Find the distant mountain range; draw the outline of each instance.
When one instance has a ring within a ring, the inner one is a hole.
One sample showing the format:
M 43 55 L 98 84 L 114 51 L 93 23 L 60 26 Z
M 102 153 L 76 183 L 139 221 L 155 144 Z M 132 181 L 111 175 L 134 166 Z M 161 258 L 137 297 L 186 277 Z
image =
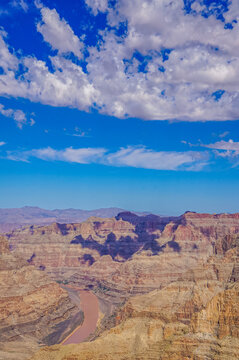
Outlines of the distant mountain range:
M 71 209 L 60 209 L 50 210 L 42 209 L 38 207 L 25 206 L 21 208 L 12 208 L 0 209 L 0 233 L 6 232 L 28 225 L 47 225 L 54 222 L 63 223 L 74 223 L 81 222 L 87 220 L 90 216 L 105 218 L 113 217 L 120 213 L 126 210 L 119 208 L 102 208 L 93 210 Z M 146 215 L 150 213 L 145 212 L 133 212 L 136 214 L 141 215 Z

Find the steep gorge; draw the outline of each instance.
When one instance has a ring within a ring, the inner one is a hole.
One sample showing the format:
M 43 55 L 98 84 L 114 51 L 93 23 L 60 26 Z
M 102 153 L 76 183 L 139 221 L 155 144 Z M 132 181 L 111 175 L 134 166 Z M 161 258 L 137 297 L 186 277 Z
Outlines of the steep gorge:
M 31 360 L 57 360 L 120 359 L 187 360 L 203 360 L 207 359 L 216 360 L 237 360 L 239 352 L 239 282 L 228 281 L 227 274 L 218 281 L 217 269 L 211 266 L 211 258 L 209 263 L 197 268 L 195 272 L 189 271 L 183 279 L 171 283 L 160 290 L 155 290 L 146 294 L 130 298 L 115 314 L 114 322 L 110 324 L 110 329 L 102 332 L 94 341 L 66 347 L 56 346 L 45 348 L 35 355 Z

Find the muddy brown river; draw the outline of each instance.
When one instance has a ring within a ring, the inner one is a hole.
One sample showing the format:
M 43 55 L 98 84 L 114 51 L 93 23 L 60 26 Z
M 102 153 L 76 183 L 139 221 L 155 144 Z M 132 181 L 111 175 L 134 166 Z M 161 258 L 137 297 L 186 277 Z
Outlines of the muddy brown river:
M 81 309 L 84 313 L 84 319 L 83 324 L 75 329 L 61 344 L 65 345 L 70 344 L 78 344 L 82 342 L 88 338 L 90 334 L 91 334 L 95 331 L 98 319 L 99 313 L 99 306 L 97 297 L 93 293 L 89 291 L 79 289 L 75 287 L 71 287 L 75 290 L 78 290 L 80 294 Z

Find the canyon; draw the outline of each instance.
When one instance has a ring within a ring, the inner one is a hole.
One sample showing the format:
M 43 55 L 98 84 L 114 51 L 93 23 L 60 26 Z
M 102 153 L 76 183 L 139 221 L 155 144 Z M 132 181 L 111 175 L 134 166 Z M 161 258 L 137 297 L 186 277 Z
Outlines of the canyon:
M 75 305 L 71 300 L 67 292 L 47 276 L 44 272 L 37 269 L 19 256 L 11 253 L 9 249 L 7 240 L 4 236 L 0 236 L 0 359 L 4 360 L 17 359 L 21 360 L 26 359 L 43 344 L 47 345 L 54 344 L 62 339 L 69 334 L 73 327 L 79 325 L 83 320 L 83 314 L 80 308 Z
M 168 360 L 239 359 L 239 214 L 200 214 L 188 212 L 178 217 L 162 217 L 154 215 L 138 215 L 128 212 L 122 212 L 111 218 L 91 217 L 81 223 L 53 223 L 49 225 L 32 225 L 6 233 L 4 249 L 8 256 L 22 259 L 22 266 L 51 284 L 51 289 L 55 288 L 52 295 L 48 295 L 49 303 L 60 299 L 58 291 L 72 309 L 67 312 L 55 303 L 55 307 L 59 314 L 65 313 L 65 319 L 74 318 L 80 310 L 70 297 L 70 292 L 66 292 L 66 287 L 75 287 L 90 291 L 97 296 L 99 303 L 99 317 L 95 331 L 83 343 L 66 345 L 60 344 L 74 329 L 76 322 L 69 320 L 67 329 L 58 338 L 50 335 L 54 324 L 54 318 L 45 320 L 53 325 L 48 329 L 51 343 L 46 343 L 41 335 L 40 327 L 32 336 L 40 342 L 34 349 L 42 348 L 31 359 L 64 360 L 93 359 L 157 359 Z M 12 318 L 13 306 L 6 316 L 7 321 Z M 10 283 L 7 293 L 9 298 L 14 284 Z M 15 319 L 14 331 L 16 330 L 19 319 Z M 13 335 L 6 341 L 14 341 Z M 38 308 L 37 299 L 34 303 Z M 27 291 L 21 286 L 22 291 Z M 82 317 L 78 325 L 82 323 Z

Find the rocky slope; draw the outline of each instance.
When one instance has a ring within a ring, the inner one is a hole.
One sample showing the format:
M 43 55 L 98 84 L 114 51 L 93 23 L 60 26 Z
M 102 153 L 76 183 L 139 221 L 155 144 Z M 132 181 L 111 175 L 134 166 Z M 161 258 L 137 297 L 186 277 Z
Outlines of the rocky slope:
M 207 359 L 216 360 L 237 360 L 239 352 L 239 282 L 218 281 L 217 276 L 217 271 L 210 271 L 212 280 L 195 279 L 193 275 L 188 273 L 189 280 L 181 280 L 172 283 L 161 290 L 155 290 L 147 294 L 131 298 L 120 310 L 115 316 L 115 325 L 109 330 L 104 331 L 95 341 L 78 345 L 64 346 L 56 346 L 45 348 L 35 355 L 31 360 L 69 360 L 104 359 L 111 360 L 119 359 L 182 360 L 203 360 Z M 199 270 L 207 278 L 209 269 L 205 266 Z
M 0 236 L 0 359 L 5 360 L 9 359 L 16 360 L 27 358 L 42 345 L 57 343 L 69 333 L 74 325 L 78 325 L 83 320 L 82 313 L 79 309 L 70 299 L 67 292 L 61 288 L 58 284 L 53 281 L 43 272 L 38 270 L 20 257 L 14 254 L 9 251 L 7 239 L 3 236 Z

